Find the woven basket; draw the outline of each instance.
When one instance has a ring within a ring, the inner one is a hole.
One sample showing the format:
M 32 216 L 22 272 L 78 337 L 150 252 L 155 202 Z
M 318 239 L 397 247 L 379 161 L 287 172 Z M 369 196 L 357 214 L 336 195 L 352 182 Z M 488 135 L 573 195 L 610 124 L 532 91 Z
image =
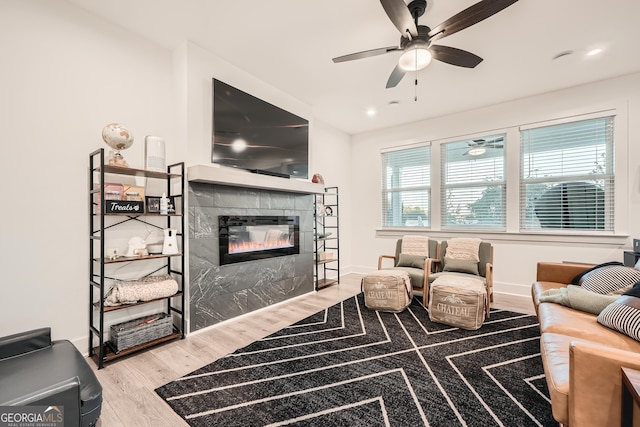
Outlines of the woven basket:
M 111 341 L 117 352 L 157 339 L 164 337 L 171 334 L 173 329 L 173 322 L 172 317 L 165 313 L 157 313 L 110 326 L 111 337 Z

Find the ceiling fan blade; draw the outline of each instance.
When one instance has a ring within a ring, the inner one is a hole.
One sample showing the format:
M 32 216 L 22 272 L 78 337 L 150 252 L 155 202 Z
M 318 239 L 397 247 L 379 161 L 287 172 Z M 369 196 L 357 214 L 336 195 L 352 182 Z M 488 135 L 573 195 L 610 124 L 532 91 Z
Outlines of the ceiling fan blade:
M 400 32 L 403 37 L 406 37 L 407 30 L 413 37 L 418 35 L 417 27 L 409 9 L 403 0 L 380 0 L 381 3 L 388 17 Z
M 431 45 L 429 48 L 434 59 L 453 65 L 469 68 L 475 68 L 483 59 L 472 53 L 460 49 L 447 46 L 437 45 Z
M 482 0 L 448 19 L 431 30 L 428 35 L 432 41 L 448 36 L 475 24 L 497 13 L 518 1 L 519 0 Z
M 333 57 L 333 62 L 336 63 L 342 62 L 375 56 L 387 53 L 392 51 L 401 50 L 398 46 L 391 46 L 390 47 L 380 48 L 354 53 L 334 58 Z
M 406 72 L 398 65 L 396 65 L 396 66 L 389 77 L 388 82 L 387 80 L 386 88 L 392 88 L 396 86 L 402 79 L 404 76 Z

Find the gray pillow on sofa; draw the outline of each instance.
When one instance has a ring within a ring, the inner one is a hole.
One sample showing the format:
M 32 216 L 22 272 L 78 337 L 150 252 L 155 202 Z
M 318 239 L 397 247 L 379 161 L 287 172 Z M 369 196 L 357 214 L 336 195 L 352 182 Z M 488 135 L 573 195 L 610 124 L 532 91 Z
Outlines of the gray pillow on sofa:
M 400 253 L 398 262 L 397 267 L 410 267 L 415 268 L 424 269 L 424 262 L 426 257 L 425 256 Z
M 444 257 L 444 266 L 443 271 L 448 272 L 458 272 L 471 274 L 475 275 L 479 275 L 478 262 L 474 260 L 470 259 L 456 259 Z
M 606 307 L 598 316 L 597 321 L 604 326 L 622 333 L 640 342 L 640 282 L 637 282 L 632 288 L 621 296 L 613 303 Z

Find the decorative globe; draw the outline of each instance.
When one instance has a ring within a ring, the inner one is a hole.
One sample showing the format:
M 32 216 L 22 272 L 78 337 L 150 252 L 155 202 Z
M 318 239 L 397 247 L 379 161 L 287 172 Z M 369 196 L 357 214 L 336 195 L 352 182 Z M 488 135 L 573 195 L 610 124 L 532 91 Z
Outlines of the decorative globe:
M 133 144 L 134 140 L 133 136 L 130 131 L 118 123 L 110 123 L 103 128 L 102 133 L 102 137 L 106 144 L 110 147 L 117 151 L 122 150 L 129 148 Z

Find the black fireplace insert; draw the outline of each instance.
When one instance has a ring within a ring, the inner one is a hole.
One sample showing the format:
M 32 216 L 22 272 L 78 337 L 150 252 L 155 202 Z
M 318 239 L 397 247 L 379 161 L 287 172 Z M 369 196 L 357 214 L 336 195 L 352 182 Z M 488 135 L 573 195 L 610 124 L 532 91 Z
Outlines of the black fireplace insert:
M 300 254 L 299 241 L 299 216 L 219 216 L 219 260 L 222 265 L 296 254 Z

